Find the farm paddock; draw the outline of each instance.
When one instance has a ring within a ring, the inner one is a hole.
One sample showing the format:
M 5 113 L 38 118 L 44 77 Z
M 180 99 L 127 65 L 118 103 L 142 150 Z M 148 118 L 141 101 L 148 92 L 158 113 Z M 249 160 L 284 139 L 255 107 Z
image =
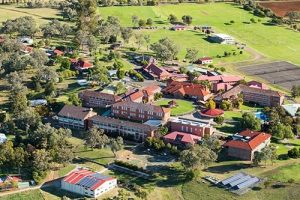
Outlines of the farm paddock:
M 281 2 L 261 2 L 258 4 L 262 6 L 262 7 L 271 9 L 277 16 L 282 17 L 286 16 L 287 12 L 292 11 L 300 11 L 300 1 L 283 1 Z
M 283 61 L 278 61 L 280 62 L 275 62 L 263 64 L 253 65 L 248 66 L 239 68 L 239 70 L 250 76 L 257 76 L 268 81 L 269 82 L 273 84 L 275 84 L 281 87 L 289 90 L 291 89 L 293 85 L 300 85 L 300 70 L 299 66 L 297 66 L 291 63 Z

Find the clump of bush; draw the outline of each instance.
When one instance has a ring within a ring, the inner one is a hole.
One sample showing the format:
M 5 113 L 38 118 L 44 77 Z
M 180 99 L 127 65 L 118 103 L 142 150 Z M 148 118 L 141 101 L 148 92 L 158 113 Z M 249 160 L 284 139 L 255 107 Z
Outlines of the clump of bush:
M 121 161 L 119 160 L 115 160 L 114 163 L 115 164 L 119 166 L 123 167 L 136 171 L 140 171 L 148 174 L 152 172 L 149 171 L 144 169 L 145 168 L 139 167 L 136 165 L 126 162 Z
M 299 158 L 300 156 L 300 149 L 294 148 L 293 148 L 289 150 L 287 155 L 288 155 L 289 158 Z
M 179 154 L 179 151 L 176 146 L 169 144 L 171 143 L 165 144 L 163 140 L 159 138 L 150 138 L 150 137 L 146 139 L 145 144 L 148 147 L 150 147 L 158 151 L 168 150 L 170 153 L 175 154 Z
M 144 80 L 144 78 L 141 74 L 134 70 L 130 70 L 129 73 L 130 76 L 132 77 L 136 77 L 138 81 L 143 82 Z

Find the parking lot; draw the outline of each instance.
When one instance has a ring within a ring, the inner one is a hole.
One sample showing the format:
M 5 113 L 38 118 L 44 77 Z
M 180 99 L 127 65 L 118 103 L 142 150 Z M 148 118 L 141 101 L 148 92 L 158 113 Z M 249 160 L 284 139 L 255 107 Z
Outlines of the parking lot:
M 290 90 L 291 89 L 293 85 L 300 85 L 300 67 L 288 62 L 282 61 L 279 62 L 267 63 L 266 64 L 252 65 L 240 68 L 240 70 L 247 74 L 248 75 L 252 76 L 256 76 L 264 79 L 273 84 L 275 84 L 281 86 L 282 88 Z

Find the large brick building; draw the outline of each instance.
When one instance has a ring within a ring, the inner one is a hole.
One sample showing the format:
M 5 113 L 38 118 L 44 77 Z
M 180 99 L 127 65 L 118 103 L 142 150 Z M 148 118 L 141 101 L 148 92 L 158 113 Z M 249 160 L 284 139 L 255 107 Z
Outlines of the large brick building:
M 271 135 L 263 132 L 252 131 L 250 130 L 246 130 L 234 135 L 232 139 L 224 144 L 223 146 L 227 151 L 227 155 L 233 157 L 238 158 L 242 160 L 247 160 L 251 161 L 254 157 L 254 153 L 257 151 L 261 151 L 262 149 L 270 144 Z
M 124 98 L 126 100 L 138 103 L 142 103 L 142 102 L 146 103 L 150 103 L 154 101 L 155 94 L 160 93 L 162 88 L 156 85 L 151 85 L 146 87 L 145 88 L 136 90 L 132 92 Z
M 87 120 L 91 117 L 97 115 L 97 113 L 92 111 L 93 110 L 89 108 L 79 107 L 71 105 L 65 105 L 58 114 L 58 121 L 60 125 L 67 128 L 84 130 L 87 129 L 88 122 Z
M 262 106 L 268 106 L 272 107 L 275 106 L 282 105 L 284 100 L 284 94 L 281 93 L 276 91 L 270 90 L 266 90 L 258 88 L 246 86 L 247 85 L 241 85 L 241 84 L 234 87 L 220 95 L 215 98 L 217 101 L 221 101 L 225 99 L 229 99 L 236 98 L 238 94 L 242 94 L 244 102 L 254 103 L 258 104 Z
M 80 93 L 79 94 L 79 98 L 82 100 L 83 106 L 97 108 L 103 108 L 108 107 L 117 102 L 121 100 L 121 97 L 120 97 L 116 95 L 104 93 L 97 91 L 86 90 Z
M 212 135 L 214 131 L 214 128 L 208 124 L 200 122 L 195 120 L 178 118 L 174 118 L 169 121 L 169 123 L 170 131 L 174 131 L 188 133 L 202 137 Z
M 170 116 L 171 110 L 170 108 L 166 108 L 149 104 L 138 103 L 126 101 L 121 101 L 123 102 L 118 102 L 112 105 L 112 116 L 121 118 L 126 119 L 145 122 L 145 121 L 152 120 L 161 120 L 166 121 L 168 120 Z
M 197 80 L 202 81 L 208 81 L 210 82 L 212 86 L 212 90 L 213 92 L 217 92 L 221 90 L 222 90 L 226 91 L 230 89 L 239 82 L 242 78 L 238 76 L 228 75 L 222 75 L 212 76 L 202 75 L 198 77 Z
M 144 124 L 134 122 L 126 121 L 118 119 L 100 116 L 96 115 L 98 116 L 94 116 L 89 119 L 89 127 L 95 126 L 99 128 L 104 130 L 106 133 L 114 135 L 114 134 L 119 135 L 127 139 L 129 139 L 137 141 L 143 141 L 148 137 L 153 137 L 154 135 L 155 130 L 157 130 L 157 127 L 155 127 Z
M 206 101 L 208 99 L 212 96 L 208 88 L 200 84 L 196 84 L 185 82 L 172 81 L 168 83 L 167 87 L 162 90 L 163 93 L 169 95 L 171 95 L 177 98 L 184 98 L 186 97 L 198 100 Z

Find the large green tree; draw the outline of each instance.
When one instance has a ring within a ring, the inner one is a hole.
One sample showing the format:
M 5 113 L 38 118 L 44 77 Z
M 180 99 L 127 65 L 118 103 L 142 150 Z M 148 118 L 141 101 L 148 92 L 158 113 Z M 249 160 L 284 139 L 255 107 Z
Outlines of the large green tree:
M 162 38 L 157 42 L 151 45 L 150 49 L 156 54 L 156 58 L 164 62 L 165 61 L 175 59 L 179 51 L 179 49 L 177 45 L 171 40 L 167 38 Z

